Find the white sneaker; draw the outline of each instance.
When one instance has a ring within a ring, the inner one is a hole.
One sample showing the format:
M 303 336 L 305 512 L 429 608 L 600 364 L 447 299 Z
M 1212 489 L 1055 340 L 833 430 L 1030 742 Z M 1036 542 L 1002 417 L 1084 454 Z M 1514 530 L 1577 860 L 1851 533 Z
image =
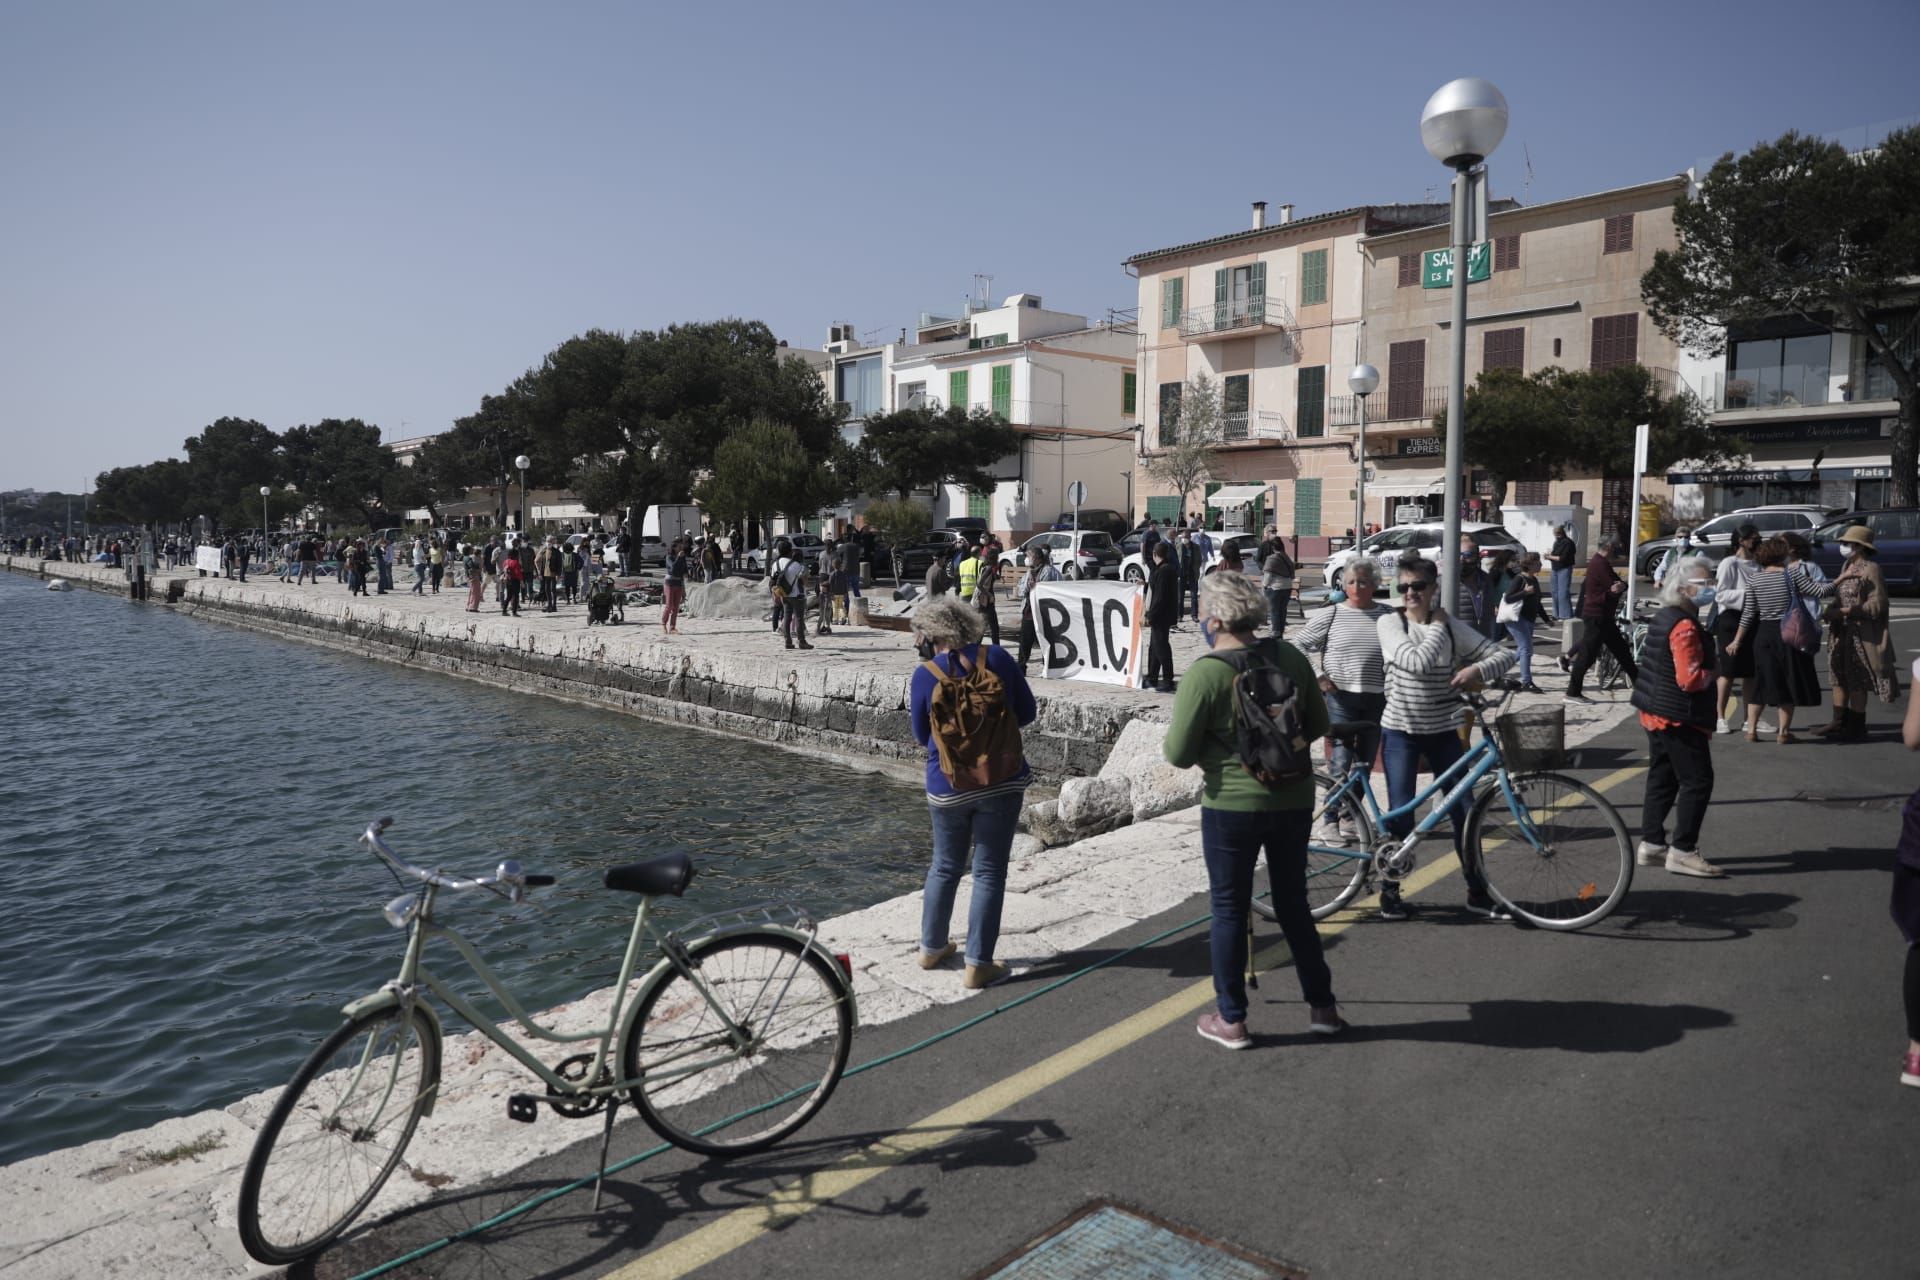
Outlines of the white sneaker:
M 1641 840 L 1637 846 L 1635 860 L 1637 866 L 1656 866 L 1665 864 L 1669 855 L 1668 847 L 1663 845 L 1655 845 Z
M 1730 734 L 1738 731 L 1738 726 L 1730 722 L 1727 717 L 1721 716 L 1717 722 L 1717 733 L 1722 734 Z
M 1360 833 L 1357 821 L 1351 815 L 1343 815 L 1339 821 L 1339 832 L 1342 844 L 1349 846 L 1358 845 L 1360 837 Z
M 1670 849 L 1665 860 L 1666 869 L 1672 873 L 1702 878 L 1724 878 L 1727 873 L 1707 861 L 1696 852 Z
M 1763 719 L 1758 723 L 1756 733 L 1763 735 L 1774 735 L 1777 727 Z
M 1337 824 L 1324 821 L 1315 826 L 1311 835 L 1311 842 L 1317 845 L 1338 847 L 1343 846 L 1346 842 Z

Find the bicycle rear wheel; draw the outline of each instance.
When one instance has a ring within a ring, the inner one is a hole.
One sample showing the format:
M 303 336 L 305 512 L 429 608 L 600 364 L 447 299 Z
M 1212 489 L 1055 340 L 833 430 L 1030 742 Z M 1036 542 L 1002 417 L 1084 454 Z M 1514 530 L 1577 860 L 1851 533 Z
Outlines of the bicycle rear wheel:
M 344 1022 L 315 1050 L 278 1099 L 258 1135 L 244 1171 L 238 1202 L 238 1224 L 243 1246 L 254 1259 L 283 1266 L 310 1255 L 339 1235 L 369 1206 L 399 1161 L 440 1078 L 440 1044 L 437 1029 L 424 1009 L 393 1006 Z
M 800 1128 L 827 1102 L 844 1070 L 853 1035 L 852 1005 L 839 976 L 821 952 L 781 933 L 727 936 L 694 948 L 690 957 L 700 983 L 673 969 L 644 994 L 622 1051 L 625 1076 L 640 1082 L 629 1092 L 642 1117 L 662 1138 L 688 1150 L 722 1158 L 765 1149 Z M 751 1038 L 745 1051 L 733 1042 L 715 1004 Z
M 1552 773 L 1509 775 L 1513 801 L 1498 783 L 1483 791 L 1471 811 L 1466 836 L 1468 853 L 1477 860 L 1491 893 L 1522 919 L 1538 927 L 1558 931 L 1578 930 L 1602 919 L 1615 908 L 1630 886 L 1633 866 L 1632 843 L 1620 814 L 1596 790 L 1572 778 Z
M 1326 772 L 1316 772 L 1313 823 L 1306 854 L 1306 885 L 1311 915 L 1317 920 L 1324 919 L 1351 902 L 1363 887 L 1376 833 L 1363 805 L 1350 799 L 1344 803 L 1345 813 L 1357 832 L 1354 844 L 1339 843 L 1321 838 L 1323 828 L 1335 825 L 1327 812 L 1329 794 L 1339 786 Z M 1278 919 L 1270 897 L 1255 896 L 1252 904 L 1254 912 L 1270 922 Z

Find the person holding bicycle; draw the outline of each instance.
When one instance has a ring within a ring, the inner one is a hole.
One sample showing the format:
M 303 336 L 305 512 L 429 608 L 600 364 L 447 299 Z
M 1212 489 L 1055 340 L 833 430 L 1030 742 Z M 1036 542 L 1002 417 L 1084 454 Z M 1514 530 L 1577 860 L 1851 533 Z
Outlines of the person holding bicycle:
M 1380 720 L 1385 706 L 1384 668 L 1378 632 L 1379 620 L 1393 612 L 1380 599 L 1380 565 L 1368 556 L 1349 563 L 1344 575 L 1345 599 L 1338 604 L 1314 611 L 1295 632 L 1294 644 L 1307 653 L 1321 653 L 1319 686 L 1326 700 L 1330 722 L 1343 732 L 1333 739 L 1331 769 L 1334 778 L 1345 779 L 1357 764 L 1369 773 L 1381 740 Z M 1337 802 L 1329 807 L 1313 839 L 1328 844 L 1352 845 L 1359 841 L 1359 829 L 1355 814 L 1346 812 L 1344 803 Z
M 1712 637 L 1699 620 L 1699 610 L 1714 600 L 1713 564 L 1703 557 L 1687 556 L 1674 561 L 1663 578 L 1660 610 L 1649 623 L 1643 657 L 1631 700 L 1648 735 L 1649 767 L 1636 865 L 1664 865 L 1669 872 L 1703 878 L 1722 878 L 1727 873 L 1700 856 L 1696 843 L 1715 783 L 1710 748 L 1715 729 L 1715 649 Z M 1670 843 L 1665 825 L 1671 812 L 1676 819 Z
M 1391 808 L 1408 806 L 1416 794 L 1416 780 L 1422 757 L 1434 775 L 1442 772 L 1466 753 L 1459 730 L 1462 690 L 1498 678 L 1514 665 L 1515 656 L 1457 618 L 1450 617 L 1436 602 L 1438 567 L 1422 557 L 1401 557 L 1396 576 L 1403 607 L 1379 618 L 1376 630 L 1384 664 L 1383 758 Z M 1474 915 L 1497 920 L 1512 919 L 1510 912 L 1491 895 L 1477 867 L 1464 855 L 1463 842 L 1467 811 L 1464 799 L 1449 810 L 1456 850 L 1468 888 L 1467 910 Z M 1390 882 L 1381 891 L 1379 918 L 1392 921 L 1406 920 L 1411 914 L 1396 883 Z M 1388 821 L 1389 834 L 1404 839 L 1416 821 L 1409 813 Z
M 1572 664 L 1565 699 L 1569 704 L 1585 704 L 1591 702 L 1581 691 L 1586 674 L 1597 658 L 1603 646 L 1609 650 L 1630 681 L 1637 680 L 1637 669 L 1629 642 L 1620 629 L 1617 613 L 1628 586 L 1611 567 L 1610 558 L 1624 553 L 1625 545 L 1616 535 L 1608 539 L 1589 561 L 1581 598 L 1580 610 L 1584 628 L 1579 651 Z
M 1210 954 L 1217 1008 L 1198 1019 L 1197 1034 L 1229 1049 L 1248 1049 L 1246 972 L 1254 872 L 1263 848 L 1267 858 L 1272 905 L 1286 939 L 1310 1014 L 1309 1030 L 1327 1036 L 1344 1030 L 1307 894 L 1306 863 L 1316 786 L 1310 772 L 1269 787 L 1243 765 L 1237 740 L 1235 700 L 1240 671 L 1255 663 L 1277 668 L 1292 680 L 1302 737 L 1309 743 L 1328 732 L 1327 709 L 1307 658 L 1286 641 L 1255 635 L 1269 619 L 1268 602 L 1259 586 L 1240 573 L 1218 572 L 1204 577 L 1199 588 L 1201 633 L 1210 650 L 1233 658 L 1193 662 L 1180 682 L 1163 749 L 1166 760 L 1177 769 L 1199 765 L 1204 776 L 1201 833 L 1212 904 Z

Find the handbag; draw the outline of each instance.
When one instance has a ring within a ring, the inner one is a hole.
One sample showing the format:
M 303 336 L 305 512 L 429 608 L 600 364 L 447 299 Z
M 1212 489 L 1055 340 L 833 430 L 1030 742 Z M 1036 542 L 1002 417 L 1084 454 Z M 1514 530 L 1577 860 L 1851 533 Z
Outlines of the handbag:
M 1815 653 L 1821 646 L 1821 629 L 1805 608 L 1795 582 L 1794 571 L 1786 569 L 1788 600 L 1786 610 L 1780 621 L 1780 630 L 1783 641 L 1792 648 L 1804 653 Z
M 1521 621 L 1524 607 L 1524 598 L 1517 600 L 1503 600 L 1496 610 L 1495 618 L 1496 622 L 1503 624 L 1513 623 Z

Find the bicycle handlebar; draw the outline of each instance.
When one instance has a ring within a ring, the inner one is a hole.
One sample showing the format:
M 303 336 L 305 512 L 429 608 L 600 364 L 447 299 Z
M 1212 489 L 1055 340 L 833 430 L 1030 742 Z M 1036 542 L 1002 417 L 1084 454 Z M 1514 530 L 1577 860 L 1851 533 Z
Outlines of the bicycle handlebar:
M 523 900 L 525 888 L 552 886 L 557 879 L 549 874 L 525 873 L 516 859 L 503 860 L 492 875 L 473 877 L 455 876 L 414 866 L 402 860 L 380 836 L 393 825 L 393 818 L 389 816 L 370 822 L 359 839 L 370 847 L 398 873 L 424 884 L 453 891 L 483 889 L 498 893 L 504 887 L 503 895 L 516 904 Z

